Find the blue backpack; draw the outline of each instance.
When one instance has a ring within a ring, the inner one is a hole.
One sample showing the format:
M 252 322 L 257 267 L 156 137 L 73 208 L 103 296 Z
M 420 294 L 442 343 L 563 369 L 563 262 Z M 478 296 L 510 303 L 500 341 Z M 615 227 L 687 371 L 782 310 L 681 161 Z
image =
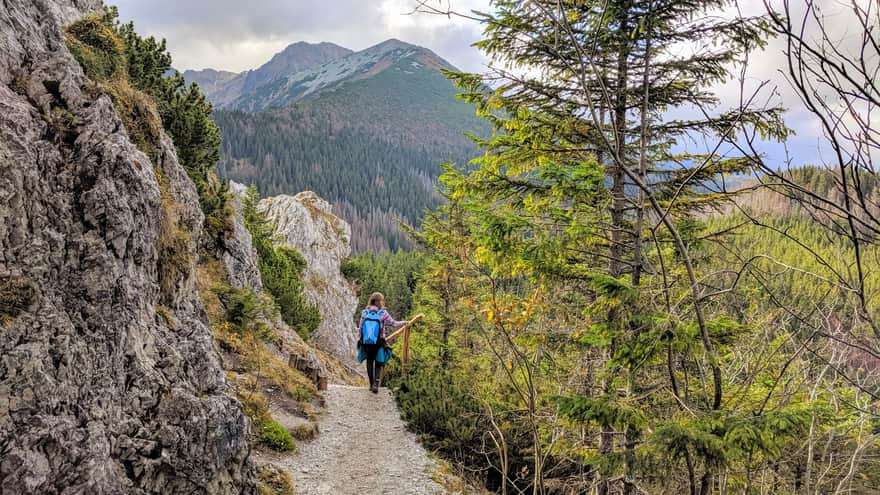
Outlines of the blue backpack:
M 363 317 L 363 324 L 361 328 L 361 340 L 362 344 L 369 345 L 377 343 L 382 330 L 383 322 L 382 317 L 385 312 L 382 308 L 378 310 L 365 310 Z

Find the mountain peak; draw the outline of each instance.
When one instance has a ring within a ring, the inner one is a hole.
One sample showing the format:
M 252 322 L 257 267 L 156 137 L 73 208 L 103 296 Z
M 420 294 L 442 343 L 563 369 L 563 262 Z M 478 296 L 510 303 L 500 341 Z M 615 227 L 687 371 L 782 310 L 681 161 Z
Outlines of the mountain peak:
M 397 48 L 406 48 L 423 49 L 422 47 L 409 43 L 400 40 L 396 38 L 391 38 L 375 45 L 371 48 L 378 48 L 380 47 L 392 49 Z
M 301 41 L 289 45 L 282 51 L 276 54 L 266 63 L 257 69 L 248 72 L 246 81 L 243 90 L 247 91 L 273 80 L 290 75 L 351 54 L 352 50 L 327 42 L 314 44 Z
M 352 50 L 330 42 L 322 42 L 314 43 L 303 41 L 298 41 L 288 45 L 280 52 L 274 55 L 273 59 L 282 55 L 298 54 L 308 51 L 319 51 L 345 53 L 345 54 L 352 53 Z

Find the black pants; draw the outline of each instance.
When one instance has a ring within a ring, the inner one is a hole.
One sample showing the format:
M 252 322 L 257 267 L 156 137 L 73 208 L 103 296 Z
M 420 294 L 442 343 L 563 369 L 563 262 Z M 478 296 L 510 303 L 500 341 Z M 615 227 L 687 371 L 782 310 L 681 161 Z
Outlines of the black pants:
M 381 370 L 385 365 L 376 361 L 378 350 L 384 346 L 384 341 L 376 344 L 362 344 L 366 359 L 367 373 L 370 385 L 372 386 L 378 378 Z

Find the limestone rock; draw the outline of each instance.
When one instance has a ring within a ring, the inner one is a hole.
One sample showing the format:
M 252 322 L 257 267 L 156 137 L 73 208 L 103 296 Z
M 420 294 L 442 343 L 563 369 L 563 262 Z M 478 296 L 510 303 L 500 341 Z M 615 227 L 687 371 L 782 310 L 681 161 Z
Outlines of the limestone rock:
M 303 276 L 306 296 L 318 306 L 321 316 L 320 326 L 313 334 L 313 340 L 318 347 L 350 365 L 354 365 L 354 355 L 357 338 L 353 317 L 357 309 L 358 300 L 354 289 L 340 271 L 341 262 L 350 255 L 351 226 L 331 213 L 331 205 L 309 190 L 292 197 L 283 195 L 264 199 L 258 205 L 275 227 L 280 243 L 296 249 L 304 258 L 307 264 Z
M 155 165 L 132 144 L 109 97 L 81 90 L 87 80 L 62 41 L 62 26 L 101 6 L 99 0 L 5 0 L 0 11 L 0 493 L 81 494 L 214 493 L 254 493 L 254 483 L 247 439 L 250 426 L 239 403 L 233 399 L 218 358 L 195 283 L 194 266 L 203 219 L 194 187 L 177 160 L 170 139 L 163 137 Z M 161 246 L 170 220 L 185 234 L 177 271 L 163 275 Z M 73 117 L 62 127 L 52 120 L 53 110 Z M 173 215 L 169 213 L 164 197 L 174 199 Z M 154 166 L 164 178 L 161 189 Z
M 222 253 L 220 257 L 227 271 L 230 284 L 237 287 L 247 287 L 258 293 L 262 291 L 262 282 L 258 266 L 258 258 L 252 243 L 252 236 L 245 225 L 242 213 L 242 199 L 247 187 L 230 180 L 230 189 L 233 194 L 233 203 L 235 211 L 234 225 L 232 236 L 226 239 Z

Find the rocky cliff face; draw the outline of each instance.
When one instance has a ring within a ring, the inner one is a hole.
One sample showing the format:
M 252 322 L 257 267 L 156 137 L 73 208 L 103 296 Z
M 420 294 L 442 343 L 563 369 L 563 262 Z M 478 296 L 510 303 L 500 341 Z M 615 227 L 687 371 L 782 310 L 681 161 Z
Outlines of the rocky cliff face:
M 225 242 L 224 249 L 220 257 L 226 269 L 230 284 L 236 287 L 248 288 L 258 293 L 262 291 L 262 281 L 258 266 L 258 258 L 252 243 L 252 237 L 245 224 L 242 212 L 242 197 L 246 190 L 244 185 L 230 181 L 230 187 L 235 214 L 232 234 Z
M 156 164 L 132 144 L 108 96 L 82 90 L 87 80 L 62 41 L 62 26 L 101 5 L 98 0 L 5 0 L 0 11 L 0 493 L 120 494 L 125 493 L 252 493 L 253 482 L 246 439 L 249 427 L 238 402 L 232 399 L 215 351 L 194 280 L 194 266 L 202 222 L 196 191 L 176 159 L 170 139 L 162 138 Z M 168 224 L 176 225 L 175 259 L 168 260 Z
M 354 364 L 354 354 L 357 338 L 352 319 L 357 309 L 358 300 L 353 287 L 340 272 L 340 264 L 351 253 L 350 244 L 351 229 L 348 224 L 331 213 L 331 205 L 310 191 L 293 196 L 279 196 L 266 198 L 258 205 L 275 227 L 280 243 L 294 248 L 303 256 L 307 264 L 303 277 L 307 297 L 318 305 L 321 316 L 320 326 L 313 334 L 313 339 L 318 347 L 350 365 Z

